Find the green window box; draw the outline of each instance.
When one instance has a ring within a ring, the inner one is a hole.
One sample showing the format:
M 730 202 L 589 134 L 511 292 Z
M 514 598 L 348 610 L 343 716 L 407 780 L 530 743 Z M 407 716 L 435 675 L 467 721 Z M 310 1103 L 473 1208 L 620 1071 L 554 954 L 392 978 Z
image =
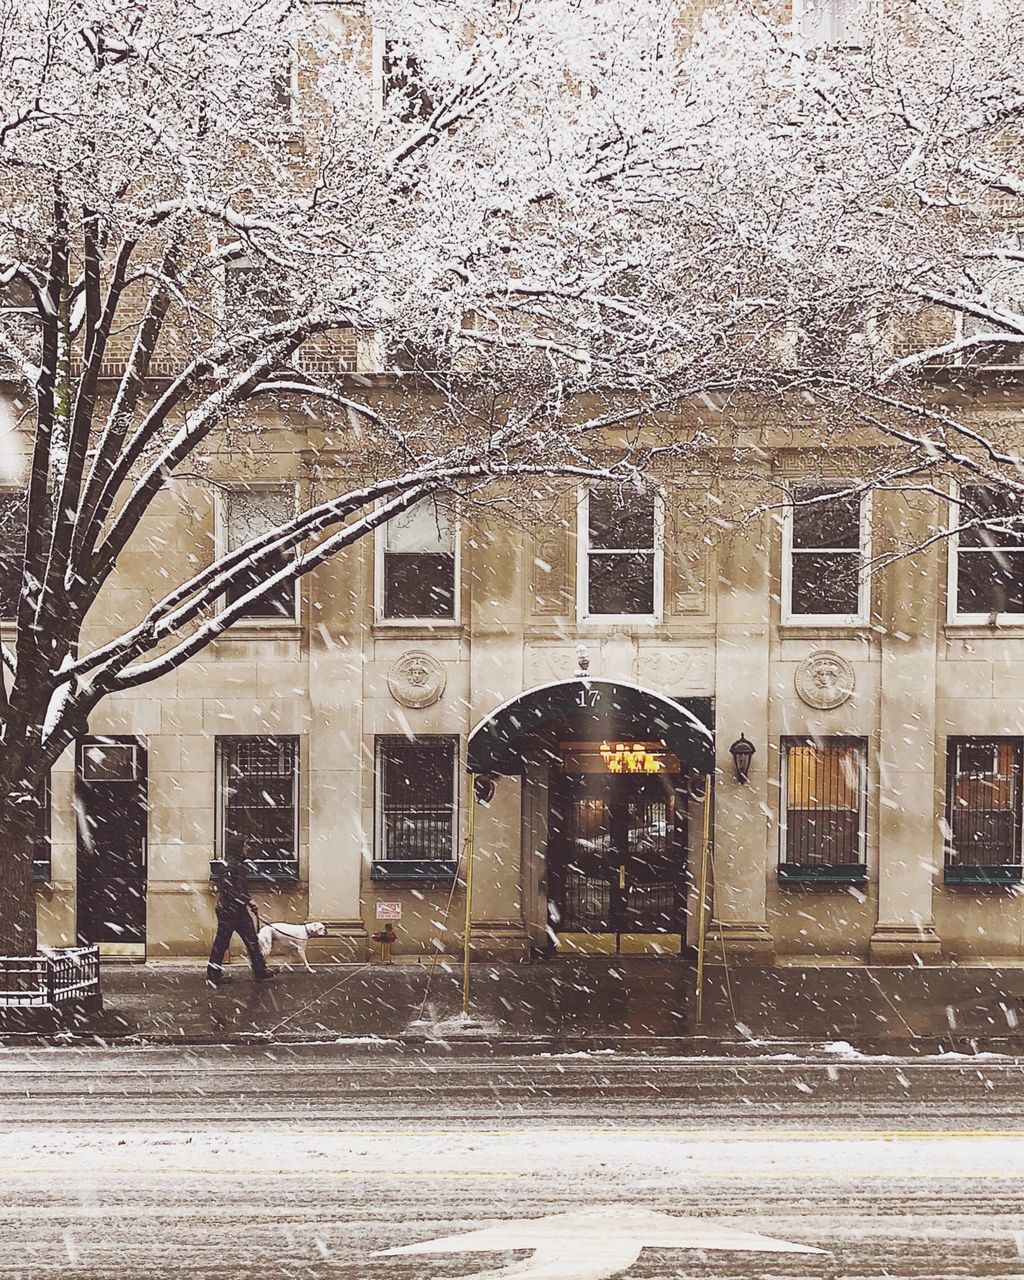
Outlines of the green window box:
M 1019 884 L 1024 880 L 1024 867 L 1018 865 L 993 865 L 981 866 L 947 865 L 944 870 L 944 880 L 946 884 L 972 886 L 1001 886 Z
M 452 881 L 456 878 L 458 865 L 456 861 L 440 860 L 393 860 L 374 862 L 371 867 L 371 880 L 377 882 L 395 882 Z
M 862 863 L 807 865 L 788 863 L 780 863 L 778 869 L 779 884 L 816 884 L 820 885 L 837 884 L 862 884 L 867 882 L 868 876 L 867 866 Z
M 253 883 L 269 883 L 292 884 L 299 883 L 298 863 L 291 859 L 275 860 L 271 859 L 246 860 L 246 871 L 249 881 Z M 222 878 L 226 865 L 223 859 L 210 861 L 210 879 L 215 882 Z

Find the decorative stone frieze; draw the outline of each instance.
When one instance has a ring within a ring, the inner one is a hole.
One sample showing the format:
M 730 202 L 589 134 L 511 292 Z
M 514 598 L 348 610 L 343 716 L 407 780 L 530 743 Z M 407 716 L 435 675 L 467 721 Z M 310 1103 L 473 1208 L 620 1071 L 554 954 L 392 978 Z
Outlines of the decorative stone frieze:
M 429 654 L 422 651 L 409 651 L 399 657 L 389 670 L 387 679 L 390 692 L 396 701 L 407 708 L 420 709 L 431 706 L 439 700 L 446 686 L 446 675 L 443 665 Z
M 811 707 L 821 710 L 835 709 L 845 703 L 855 690 L 855 672 L 851 664 L 838 653 L 828 650 L 818 650 L 806 657 L 797 668 L 794 679 L 796 690 L 801 700 Z

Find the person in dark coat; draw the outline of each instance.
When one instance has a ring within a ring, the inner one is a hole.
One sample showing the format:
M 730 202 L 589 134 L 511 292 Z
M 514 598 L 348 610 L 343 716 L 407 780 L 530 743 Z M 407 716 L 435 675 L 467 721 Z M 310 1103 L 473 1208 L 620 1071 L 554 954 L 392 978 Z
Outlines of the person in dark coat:
M 208 963 L 206 981 L 212 989 L 227 984 L 230 980 L 223 970 L 223 962 L 233 934 L 237 933 L 246 948 L 255 980 L 262 981 L 273 976 L 260 951 L 255 924 L 252 914 L 257 909 L 249 890 L 245 861 L 248 855 L 248 844 L 244 843 L 240 849 L 235 843 L 227 849 L 225 871 L 218 883 L 218 899 L 216 910 L 218 925 Z

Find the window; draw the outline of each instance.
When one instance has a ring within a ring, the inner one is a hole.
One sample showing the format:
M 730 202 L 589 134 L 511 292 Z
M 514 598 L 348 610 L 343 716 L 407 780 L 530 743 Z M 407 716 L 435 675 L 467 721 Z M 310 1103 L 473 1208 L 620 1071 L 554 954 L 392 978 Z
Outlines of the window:
M 961 363 L 968 366 L 995 368 L 1020 365 L 1024 360 L 1024 345 L 1019 330 L 999 324 L 996 320 L 962 313 L 958 314 L 960 336 L 966 338 L 975 337 L 992 339 L 965 349 L 960 356 Z M 981 290 L 978 300 L 984 306 L 1015 318 L 1020 316 L 1024 307 L 1024 280 L 1018 267 L 1002 273 L 999 279 L 990 283 Z
M 410 124 L 427 120 L 434 112 L 434 102 L 423 80 L 421 64 L 416 56 L 395 41 L 384 39 L 381 67 L 384 108 L 401 122 Z
M 422 500 L 390 520 L 380 531 L 378 546 L 379 580 L 378 598 L 380 615 L 387 619 L 454 619 L 456 615 L 456 538 L 455 521 L 449 507 L 443 500 L 431 497 Z
M 864 48 L 867 43 L 871 12 L 871 0 L 795 0 L 794 11 L 797 17 L 797 29 L 804 43 L 813 48 L 834 49 L 851 49 Z
M 950 553 L 955 576 L 951 592 L 957 617 L 986 620 L 997 614 L 1024 614 L 1024 512 L 1019 498 L 1010 492 L 979 485 L 962 485 L 959 491 L 959 504 L 954 507 L 954 522 L 960 529 Z
M 855 881 L 866 879 L 864 847 L 864 819 L 866 748 L 862 740 L 846 738 L 784 739 L 782 745 L 782 792 L 784 800 L 780 881 L 825 880 Z
M 296 513 L 294 485 L 243 488 L 220 491 L 224 552 L 231 552 L 292 519 Z M 297 582 L 293 581 L 278 586 L 266 596 L 249 606 L 242 615 L 242 619 L 296 620 Z M 260 570 L 238 569 L 225 595 L 226 603 L 234 603 L 265 579 L 285 566 L 293 552 L 282 552 L 271 557 Z
M 841 493 L 848 486 L 802 484 L 791 487 L 791 503 L 786 512 L 785 538 L 788 550 L 784 558 L 784 620 L 820 620 L 847 622 L 866 621 L 868 610 L 868 587 L 863 568 L 867 555 L 867 500 L 859 494 L 829 497 L 832 492 Z
M 656 617 L 661 610 L 662 570 L 660 550 L 662 526 L 662 505 L 657 495 L 648 493 L 622 493 L 608 489 L 587 492 L 581 505 L 580 614 L 584 617 Z
M 21 589 L 27 518 L 27 494 L 24 490 L 14 491 L 0 491 L 0 618 L 15 619 Z
M 377 833 L 374 879 L 454 875 L 456 860 L 457 775 L 458 738 L 440 736 L 415 738 L 384 736 L 376 739 Z
M 991 878 L 1006 882 L 1020 881 L 1021 842 L 1021 742 L 1018 738 L 950 738 L 948 749 L 946 881 L 982 881 Z M 1003 873 L 992 876 L 992 869 L 1003 869 Z
M 230 330 L 245 328 L 253 324 L 266 325 L 278 324 L 303 311 L 301 302 L 291 303 L 287 283 L 268 262 L 254 260 L 244 255 L 224 263 L 224 322 Z
M 222 859 L 231 848 L 241 849 L 243 842 L 248 841 L 250 858 L 255 872 L 273 878 L 297 878 L 298 838 L 298 737 L 242 736 L 217 737 L 219 854 Z

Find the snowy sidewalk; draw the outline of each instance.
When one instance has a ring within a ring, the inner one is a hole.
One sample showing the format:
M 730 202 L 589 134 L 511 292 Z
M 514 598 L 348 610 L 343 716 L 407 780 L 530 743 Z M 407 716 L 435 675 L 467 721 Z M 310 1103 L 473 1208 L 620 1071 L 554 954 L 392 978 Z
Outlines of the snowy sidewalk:
M 847 1040 L 857 1043 L 943 1044 L 970 1048 L 970 1041 L 1024 1047 L 1024 968 L 960 967 L 933 968 L 797 965 L 731 968 L 728 983 L 720 966 L 707 968 L 702 1025 L 695 1025 L 693 969 L 676 960 L 631 957 L 560 960 L 518 965 L 477 964 L 472 967 L 472 1023 L 461 1025 L 461 965 L 359 965 L 323 967 L 313 973 L 281 967 L 273 983 L 254 984 L 245 966 L 231 966 L 232 984 L 216 992 L 206 988 L 202 965 L 103 966 L 104 1015 L 91 1030 L 103 1037 L 198 1043 L 262 1040 L 379 1039 L 408 1042 L 482 1040 L 494 1045 L 544 1042 L 562 1047 L 620 1043 L 669 1048 L 699 1047 L 702 1041 L 741 1044 L 746 1040 L 812 1042 Z

